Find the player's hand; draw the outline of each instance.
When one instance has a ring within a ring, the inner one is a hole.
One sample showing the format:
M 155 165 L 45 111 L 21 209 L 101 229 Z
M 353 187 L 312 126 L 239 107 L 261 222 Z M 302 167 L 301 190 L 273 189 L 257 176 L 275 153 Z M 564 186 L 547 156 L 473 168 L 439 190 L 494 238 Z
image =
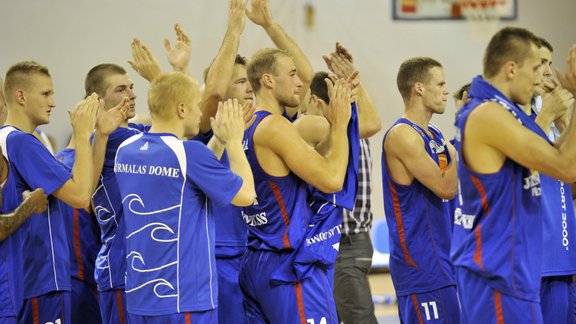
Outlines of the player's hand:
M 96 129 L 102 134 L 108 136 L 127 120 L 128 111 L 129 111 L 131 102 L 129 97 L 124 97 L 120 103 L 116 106 L 107 110 L 104 107 L 103 101 L 101 100 L 101 104 L 99 105 L 99 109 L 98 116 L 96 124 Z
M 567 57 L 566 64 L 566 69 L 564 74 L 557 68 L 555 69 L 558 78 L 562 86 L 569 91 L 574 95 L 576 95 L 576 43 L 570 47 Z
M 77 140 L 85 139 L 89 139 L 94 129 L 95 125 L 100 102 L 96 93 L 93 93 L 92 95 L 83 100 L 78 103 L 76 107 L 73 111 L 69 111 L 69 114 L 74 135 Z
M 560 86 L 558 86 L 550 92 L 545 93 L 542 97 L 542 112 L 540 113 L 550 114 L 553 120 L 561 119 L 568 114 L 570 108 L 574 103 L 574 98 L 573 94 Z
M 334 127 L 342 127 L 346 129 L 351 116 L 350 97 L 351 99 L 351 90 L 346 81 L 347 80 L 339 79 L 334 83 L 329 78 L 325 79 L 328 89 L 328 95 L 330 99 L 329 105 L 324 110 L 324 115 L 329 122 Z
M 173 48 L 171 45 L 169 39 L 165 38 L 164 41 L 164 45 L 167 58 L 174 71 L 182 72 L 183 73 L 187 73 L 188 68 L 191 55 L 192 48 L 191 39 L 182 27 L 177 23 L 173 26 L 176 34 L 176 41 Z
M 266 28 L 272 25 L 273 21 L 270 11 L 269 6 L 269 0 L 251 0 L 251 12 L 247 8 L 245 12 L 248 18 L 254 23 L 263 27 Z
M 33 191 L 24 191 L 22 194 L 23 200 L 23 204 L 29 205 L 32 209 L 32 213 L 36 214 L 44 212 L 47 208 L 48 200 L 47 202 L 47 197 L 44 192 L 44 189 L 40 188 Z
M 353 57 L 351 53 L 338 42 L 336 42 L 336 48 L 335 52 L 340 56 L 346 59 L 352 63 L 353 61 Z
M 242 108 L 236 99 L 229 99 L 224 102 L 219 102 L 216 115 L 210 119 L 212 128 L 214 134 L 221 144 L 226 145 L 236 142 L 240 143 L 243 139 L 245 123 L 242 113 Z
M 140 75 L 145 79 L 150 82 L 156 78 L 161 72 L 160 64 L 157 59 L 148 47 L 141 43 L 139 39 L 134 38 L 131 44 L 132 60 L 128 60 L 128 62 L 133 69 Z
M 246 16 L 246 10 L 248 0 L 229 0 L 228 24 L 228 30 L 236 30 L 240 32 L 244 31 Z
M 252 100 L 246 100 L 244 104 L 242 106 L 242 113 L 245 127 L 244 128 L 246 129 L 251 125 L 254 120 L 256 116 L 254 115 L 256 107 L 254 105 Z

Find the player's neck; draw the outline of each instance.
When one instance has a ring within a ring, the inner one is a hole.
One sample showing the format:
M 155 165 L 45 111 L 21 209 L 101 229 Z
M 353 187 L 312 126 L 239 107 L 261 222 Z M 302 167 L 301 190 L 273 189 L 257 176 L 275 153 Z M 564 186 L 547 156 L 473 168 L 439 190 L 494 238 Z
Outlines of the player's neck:
M 38 125 L 35 125 L 30 119 L 23 115 L 19 114 L 14 114 L 8 113 L 8 115 L 6 121 L 4 125 L 9 126 L 13 126 L 19 129 L 24 132 L 31 133 L 35 130 Z
M 406 107 L 405 111 L 402 117 L 419 126 L 423 129 L 428 130 L 428 125 L 430 121 L 432 116 L 432 112 L 423 106 L 418 106 L 416 107 Z
M 282 114 L 284 110 L 284 107 L 281 107 L 279 103 L 274 96 L 270 93 L 266 93 L 260 92 L 256 97 L 256 101 L 257 105 L 256 107 L 256 111 L 267 111 L 273 114 Z
M 179 123 L 172 121 L 167 121 L 153 120 L 152 125 L 148 133 L 164 133 L 173 134 L 180 139 L 184 139 L 184 126 Z

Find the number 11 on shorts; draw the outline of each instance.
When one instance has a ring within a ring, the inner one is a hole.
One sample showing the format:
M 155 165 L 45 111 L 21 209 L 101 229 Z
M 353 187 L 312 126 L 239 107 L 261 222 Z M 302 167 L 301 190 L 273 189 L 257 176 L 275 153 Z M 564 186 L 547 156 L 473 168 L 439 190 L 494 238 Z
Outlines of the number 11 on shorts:
M 437 308 L 436 302 L 434 301 L 429 301 L 431 302 L 427 302 L 421 303 L 421 305 L 424 309 L 426 317 L 426 320 L 431 320 L 430 313 L 430 308 L 432 308 L 434 319 L 438 319 L 439 318 Z

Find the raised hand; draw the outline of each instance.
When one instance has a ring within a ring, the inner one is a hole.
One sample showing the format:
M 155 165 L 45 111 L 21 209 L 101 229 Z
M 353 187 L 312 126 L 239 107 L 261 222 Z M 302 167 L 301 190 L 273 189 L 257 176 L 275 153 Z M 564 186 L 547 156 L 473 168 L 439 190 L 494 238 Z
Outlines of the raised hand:
M 133 60 L 128 60 L 128 62 L 135 71 L 145 79 L 151 82 L 155 78 L 161 73 L 161 69 L 160 64 L 157 59 L 148 47 L 141 43 L 139 39 L 134 38 L 131 44 L 132 56 Z
M 228 30 L 237 30 L 240 32 L 242 32 L 245 26 L 245 20 L 247 8 L 248 0 L 229 0 L 228 24 Z
M 226 145 L 235 142 L 242 142 L 245 127 L 245 123 L 242 112 L 242 108 L 237 99 L 229 99 L 224 102 L 219 102 L 218 106 L 218 110 L 215 117 L 211 118 L 211 126 L 215 136 L 221 144 Z
M 22 205 L 30 206 L 32 213 L 36 214 L 44 212 L 47 208 L 48 201 L 43 188 L 39 188 L 33 191 L 25 191 L 22 193 L 23 201 Z
M 176 41 L 172 47 L 169 39 L 165 38 L 164 43 L 165 50 L 168 61 L 175 71 L 187 73 L 189 63 L 191 55 L 192 46 L 190 37 L 188 35 L 180 25 L 177 23 L 173 26 L 176 34 Z
M 569 91 L 574 95 L 576 95 L 576 43 L 570 47 L 567 57 L 566 64 L 566 69 L 564 74 L 557 68 L 555 69 L 558 78 L 562 86 Z
M 351 108 L 350 106 L 351 90 L 345 79 L 338 79 L 334 84 L 331 79 L 326 78 L 325 80 L 328 90 L 328 95 L 330 99 L 330 103 L 327 107 L 323 108 L 325 117 L 332 126 L 334 126 L 346 128 L 351 116 Z
M 109 135 L 113 132 L 127 120 L 127 115 L 130 108 L 130 97 L 124 97 L 122 101 L 116 106 L 107 110 L 104 107 L 102 99 L 99 106 L 99 110 L 96 124 L 96 128 L 104 135 Z
M 269 0 L 251 0 L 251 12 L 246 8 L 246 15 L 252 22 L 265 28 L 269 27 L 273 22 L 269 7 Z
M 353 61 L 353 57 L 349 51 L 345 48 L 338 42 L 336 42 L 336 54 L 346 59 L 352 63 Z
M 95 125 L 100 102 L 96 93 L 93 93 L 92 95 L 83 100 L 79 102 L 74 110 L 69 112 L 71 123 L 75 138 L 78 140 L 81 139 L 89 139 L 94 129 Z

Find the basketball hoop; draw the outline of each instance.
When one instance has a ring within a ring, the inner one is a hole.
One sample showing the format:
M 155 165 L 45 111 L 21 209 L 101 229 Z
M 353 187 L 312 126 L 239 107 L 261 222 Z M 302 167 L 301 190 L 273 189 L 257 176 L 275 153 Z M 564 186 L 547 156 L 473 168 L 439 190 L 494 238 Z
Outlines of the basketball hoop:
M 462 0 L 460 2 L 461 14 L 467 21 L 469 36 L 474 40 L 483 42 L 488 40 L 497 32 L 501 16 L 500 7 L 505 4 L 505 0 Z

